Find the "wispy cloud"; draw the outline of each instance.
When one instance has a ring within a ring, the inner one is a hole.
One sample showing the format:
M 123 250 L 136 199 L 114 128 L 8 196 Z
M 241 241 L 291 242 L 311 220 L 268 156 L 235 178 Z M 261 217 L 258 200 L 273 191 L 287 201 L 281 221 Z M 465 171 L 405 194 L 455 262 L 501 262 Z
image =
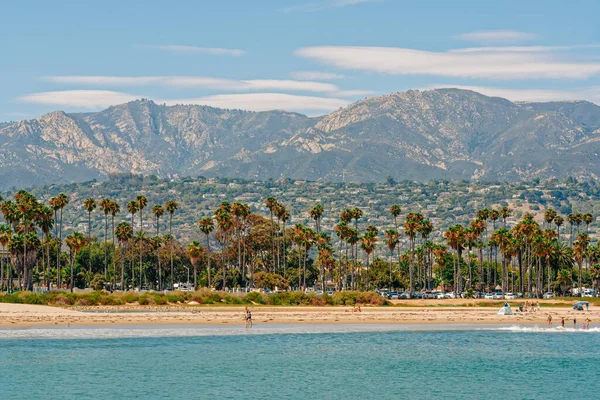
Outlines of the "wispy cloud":
M 295 95 L 283 93 L 243 93 L 241 94 L 225 94 L 192 98 L 170 99 L 154 99 L 158 103 L 164 103 L 168 105 L 185 104 L 205 105 L 219 108 L 240 109 L 254 111 L 262 111 L 278 109 L 291 111 L 328 112 L 347 105 L 350 100 L 328 97 L 322 97 Z M 148 97 L 121 92 L 98 90 L 71 90 L 69 91 L 54 91 L 29 94 L 16 99 L 22 102 L 66 107 L 74 109 L 99 110 L 110 106 L 124 103 L 138 99 Z
M 63 107 L 70 107 L 80 109 L 84 109 L 95 110 L 105 108 L 112 105 L 124 103 L 143 97 L 141 96 L 120 92 L 101 90 L 68 90 L 66 91 L 57 91 L 33 93 L 21 97 L 17 99 L 22 102 L 29 103 L 49 105 L 53 105 Z
M 600 86 L 596 86 L 561 90 L 535 89 L 525 89 L 503 88 L 480 86 L 459 85 L 449 84 L 433 84 L 425 87 L 424 89 L 446 88 L 455 88 L 475 91 L 491 97 L 501 97 L 513 101 L 539 102 L 585 100 L 600 104 Z
M 146 86 L 157 86 L 175 88 L 198 88 L 225 91 L 250 90 L 272 90 L 308 92 L 333 92 L 339 90 L 338 86 L 323 82 L 267 79 L 243 80 L 238 80 L 207 77 L 183 76 L 142 76 L 138 77 L 116 76 L 52 76 L 42 78 L 50 82 L 63 84 L 123 87 Z
M 314 12 L 334 8 L 338 8 L 365 3 L 370 3 L 381 2 L 385 0 L 322 0 L 324 1 L 319 1 L 303 3 L 283 8 L 280 10 L 287 13 L 292 12 Z
M 246 51 L 239 49 L 215 48 L 207 47 L 203 47 L 184 45 L 146 45 L 144 47 L 157 49 L 176 53 L 189 54 L 204 54 L 219 55 L 240 56 L 244 55 Z
M 296 51 L 296 55 L 317 61 L 337 68 L 400 75 L 424 75 L 466 78 L 509 79 L 517 80 L 530 79 L 585 79 L 600 73 L 600 62 L 592 59 L 586 59 L 570 53 L 566 54 L 549 51 L 515 51 L 512 47 L 503 52 L 500 47 L 493 51 L 476 52 L 472 51 L 462 52 L 458 50 L 438 52 L 400 48 L 378 47 L 324 46 L 302 48 Z
M 456 39 L 481 43 L 516 43 L 531 40 L 538 38 L 536 34 L 522 32 L 511 30 L 493 30 L 489 31 L 480 31 L 460 34 L 453 37 Z
M 316 81 L 325 80 L 335 80 L 344 79 L 345 77 L 344 75 L 335 73 L 314 71 L 299 71 L 291 73 L 292 78 L 299 80 L 312 80 Z

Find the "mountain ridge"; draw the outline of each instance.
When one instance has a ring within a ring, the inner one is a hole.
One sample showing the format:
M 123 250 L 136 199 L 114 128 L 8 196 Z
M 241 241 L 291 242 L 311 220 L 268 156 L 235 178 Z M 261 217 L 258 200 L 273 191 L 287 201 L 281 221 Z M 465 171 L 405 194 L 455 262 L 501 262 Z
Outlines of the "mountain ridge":
M 193 105 L 164 106 L 145 99 L 117 105 L 95 113 L 70 113 L 55 111 L 34 119 L 0 124 L 0 189 L 25 186 L 102 179 L 112 173 L 131 172 L 165 177 L 183 175 L 223 176 L 264 179 L 285 177 L 314 180 L 384 181 L 389 175 L 396 179 L 426 180 L 442 178 L 516 181 L 521 179 L 564 177 L 597 178 L 600 174 L 597 160 L 600 153 L 600 107 L 587 101 L 518 103 L 461 89 L 437 89 L 425 91 L 413 90 L 364 99 L 320 117 L 308 117 L 302 114 L 284 111 L 268 111 L 258 112 Z

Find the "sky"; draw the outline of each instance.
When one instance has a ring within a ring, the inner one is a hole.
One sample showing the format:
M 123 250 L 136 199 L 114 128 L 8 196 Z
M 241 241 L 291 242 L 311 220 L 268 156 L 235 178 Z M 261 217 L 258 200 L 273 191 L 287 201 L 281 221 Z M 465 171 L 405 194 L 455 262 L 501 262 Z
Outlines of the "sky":
M 600 104 L 600 1 L 596 0 L 461 0 L 234 0 L 158 1 L 8 0 L 3 3 L 0 18 L 0 122 L 34 118 L 51 111 L 88 112 L 145 97 L 164 104 L 197 104 L 259 111 L 281 109 L 312 115 L 324 114 L 364 98 L 413 89 L 424 90 L 441 87 L 457 87 L 518 101 L 585 100 Z

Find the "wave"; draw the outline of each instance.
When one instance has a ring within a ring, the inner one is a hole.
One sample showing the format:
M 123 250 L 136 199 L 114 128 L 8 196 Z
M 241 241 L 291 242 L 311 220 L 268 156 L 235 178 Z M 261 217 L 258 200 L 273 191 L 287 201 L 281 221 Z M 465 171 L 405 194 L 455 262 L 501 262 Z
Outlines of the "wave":
M 483 328 L 479 330 L 486 331 L 499 331 L 521 333 L 600 333 L 600 327 L 595 327 L 587 329 L 583 329 L 580 327 L 575 328 L 571 327 L 564 327 L 560 326 L 548 327 L 536 325 L 531 326 L 517 325 L 511 326 L 503 326 L 492 328 Z
M 349 324 L 317 324 L 279 325 L 274 324 L 256 326 L 247 330 L 243 325 L 229 326 L 200 325 L 124 326 L 98 327 L 37 327 L 0 329 L 0 340 L 39 339 L 116 339 L 139 338 L 179 337 L 272 335 L 287 334 L 333 334 L 366 333 L 413 332 L 448 332 L 465 331 L 527 333 L 600 333 L 600 328 L 596 327 L 585 330 L 580 328 L 562 327 L 549 328 L 544 326 L 534 325 L 468 325 L 456 324 L 434 325 L 395 325 L 381 324 L 371 325 Z

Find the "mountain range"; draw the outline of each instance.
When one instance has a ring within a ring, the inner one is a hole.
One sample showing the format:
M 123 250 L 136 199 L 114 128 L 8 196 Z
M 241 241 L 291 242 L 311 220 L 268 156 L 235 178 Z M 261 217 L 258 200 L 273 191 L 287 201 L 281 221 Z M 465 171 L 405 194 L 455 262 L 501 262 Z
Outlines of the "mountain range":
M 254 112 L 193 105 L 164 106 L 145 99 L 119 105 L 94 113 L 68 113 L 56 111 L 34 119 L 0 124 L 0 190 L 16 187 L 101 179 L 113 173 L 154 174 L 163 177 L 196 175 L 238 177 L 257 179 L 288 177 L 297 179 L 335 181 L 384 181 L 389 175 L 396 180 L 469 179 L 492 181 L 512 181 L 558 177 L 597 178 L 600 174 L 600 106 L 584 101 L 537 103 L 519 103 L 460 89 L 438 89 L 425 91 L 414 90 L 365 99 L 321 117 L 311 117 L 287 111 Z

